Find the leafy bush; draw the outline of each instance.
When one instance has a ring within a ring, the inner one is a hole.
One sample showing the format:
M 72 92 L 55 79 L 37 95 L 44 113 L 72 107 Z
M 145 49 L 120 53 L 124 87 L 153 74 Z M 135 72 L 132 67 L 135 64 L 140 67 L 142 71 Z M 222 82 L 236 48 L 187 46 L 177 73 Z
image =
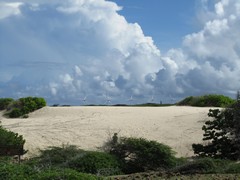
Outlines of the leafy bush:
M 198 96 L 194 97 L 192 96 L 188 97 L 177 103 L 177 105 L 195 106 L 200 107 L 226 107 L 234 103 L 236 101 L 226 96 L 221 95 L 209 94 L 211 95 Z
M 75 146 L 65 146 L 61 147 L 50 147 L 49 149 L 41 151 L 41 152 L 40 156 L 35 159 L 35 164 L 46 167 L 48 166 L 52 166 L 64 168 L 71 168 L 76 170 L 80 172 L 98 174 L 105 174 L 110 175 L 115 174 L 119 174 L 119 170 L 120 166 L 118 162 L 117 158 L 112 155 L 102 152 L 98 152 L 86 151 L 79 149 Z
M 211 159 L 199 159 L 201 160 L 194 161 L 186 164 L 177 168 L 176 168 L 174 172 L 177 172 L 183 174 L 195 174 L 208 173 L 212 173 L 216 167 L 214 163 Z
M 23 115 L 25 115 L 36 110 L 41 108 L 45 106 L 46 106 L 46 102 L 44 98 L 36 97 L 27 97 L 25 98 L 20 98 L 20 99 L 15 101 L 8 105 L 8 109 L 9 109 L 7 113 L 5 114 L 7 115 L 11 118 L 15 118 L 23 116 L 26 117 L 24 118 L 28 117 Z
M 5 110 L 14 100 L 11 98 L 0 98 L 0 110 Z
M 231 161 L 222 160 L 218 159 L 206 158 L 202 158 L 200 159 L 195 159 L 194 161 L 190 162 L 188 162 L 182 165 L 177 167 L 170 170 L 170 172 L 184 174 L 200 174 L 217 173 L 221 173 L 225 171 L 225 170 L 228 166 L 230 162 Z
M 145 172 L 143 171 L 162 169 L 166 169 L 170 168 L 174 166 L 178 163 L 178 159 L 173 155 L 175 154 L 169 146 L 159 143 L 155 141 L 149 141 L 145 139 L 141 138 L 128 138 L 124 137 L 119 139 L 116 139 L 116 134 L 113 138 L 113 143 L 108 143 L 111 147 L 105 149 L 109 149 L 110 153 L 116 156 L 120 161 L 123 165 L 123 172 L 126 173 Z
M 31 179 L 40 180 L 62 180 L 60 179 L 67 180 L 78 180 L 82 179 L 91 180 L 101 180 L 102 178 L 94 176 L 95 175 L 86 174 L 77 172 L 77 171 L 70 169 L 50 169 L 48 170 L 42 171 L 35 174 L 36 175 L 31 176 Z
M 23 115 L 22 111 L 20 109 L 16 108 L 15 108 L 11 110 L 12 111 L 6 114 L 11 118 L 17 118 Z
M 70 169 L 57 169 L 53 167 L 50 168 L 52 169 L 42 169 L 40 170 L 35 167 L 32 167 L 26 164 L 22 164 L 6 163 L 0 163 L 0 179 L 13 180 L 17 180 L 21 179 L 28 180 L 53 180 L 68 179 L 75 180 L 84 179 L 95 180 L 100 179 L 102 178 L 98 177 L 88 174 L 80 173 L 74 170 Z
M 0 126 L 0 146 L 9 146 L 7 145 L 12 146 L 23 146 L 25 142 L 25 140 L 24 140 L 22 135 L 18 135 L 18 133 L 15 133 L 4 128 Z
M 238 173 L 239 175 L 240 171 L 240 163 L 231 163 L 224 172 L 227 173 L 237 174 Z
M 32 179 L 29 177 L 33 175 L 36 173 L 30 166 L 24 165 L 15 164 L 9 163 L 0 163 L 0 178 L 4 180 L 15 180 L 24 179 L 28 180 Z
M 117 159 L 117 158 L 112 155 L 102 152 L 87 152 L 82 156 L 80 156 L 74 159 L 70 160 L 68 164 L 69 166 L 70 167 L 80 172 L 90 173 L 92 174 L 109 175 L 113 175 L 120 174 L 120 165 Z
M 71 145 L 64 145 L 61 147 L 49 147 L 49 149 L 44 150 L 40 151 L 40 155 L 36 158 L 38 160 L 39 164 L 54 166 L 62 167 L 66 167 L 68 162 L 73 159 L 79 156 L 84 156 L 82 155 L 86 152 L 83 150 L 79 149 L 75 146 Z

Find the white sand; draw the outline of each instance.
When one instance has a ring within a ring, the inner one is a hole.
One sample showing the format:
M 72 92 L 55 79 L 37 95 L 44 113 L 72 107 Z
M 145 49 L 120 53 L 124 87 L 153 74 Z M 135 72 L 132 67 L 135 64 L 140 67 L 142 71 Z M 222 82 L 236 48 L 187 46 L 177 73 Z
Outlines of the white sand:
M 202 142 L 203 131 L 201 129 L 204 123 L 208 119 L 207 115 L 209 108 L 183 107 L 98 107 L 45 107 L 29 115 L 29 118 L 25 119 L 7 119 L 1 116 L 0 117 L 4 127 L 20 134 L 26 139 L 25 149 L 29 150 L 26 156 L 31 156 L 37 153 L 39 149 L 43 149 L 49 146 L 62 146 L 63 144 L 76 145 L 80 148 L 88 150 L 94 150 L 101 146 L 104 142 L 116 132 L 119 136 L 138 137 L 143 137 L 149 140 L 154 140 L 168 145 L 176 151 L 178 156 L 190 156 L 194 154 L 191 148 L 191 144 Z

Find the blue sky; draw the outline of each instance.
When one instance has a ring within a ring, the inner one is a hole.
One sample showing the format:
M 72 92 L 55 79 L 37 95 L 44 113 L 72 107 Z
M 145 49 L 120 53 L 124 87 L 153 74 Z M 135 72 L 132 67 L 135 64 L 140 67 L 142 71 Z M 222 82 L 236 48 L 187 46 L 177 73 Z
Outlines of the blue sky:
M 197 1 L 193 0 L 186 0 L 182 1 L 176 0 L 123 0 L 115 0 L 113 1 L 124 8 L 119 13 L 123 15 L 128 21 L 128 22 L 135 23 L 135 22 L 139 23 L 143 30 L 145 35 L 153 37 L 155 43 L 162 51 L 166 51 L 172 48 L 176 48 L 180 46 L 182 42 L 182 38 L 186 35 L 195 31 L 199 28 L 196 22 Z
M 191 95 L 200 95 L 214 93 L 235 97 L 236 91 L 240 89 L 240 0 L 151 0 L 151 4 L 146 0 L 117 0 L 113 1 L 101 0 L 30 0 L 0 0 L 0 97 L 10 97 L 17 98 L 27 96 L 40 96 L 46 98 L 49 104 L 57 103 L 62 104 L 72 104 L 77 105 L 85 103 L 92 104 L 103 104 L 110 100 L 112 104 L 125 103 L 140 103 L 152 101 L 165 103 L 174 102 Z

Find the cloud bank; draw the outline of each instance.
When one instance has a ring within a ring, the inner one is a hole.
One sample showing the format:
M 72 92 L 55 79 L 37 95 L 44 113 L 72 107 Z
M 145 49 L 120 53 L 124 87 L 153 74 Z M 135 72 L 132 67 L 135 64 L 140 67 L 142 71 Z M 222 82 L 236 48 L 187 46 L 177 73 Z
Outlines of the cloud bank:
M 110 99 L 112 103 L 127 103 L 132 96 L 136 103 L 149 101 L 153 95 L 156 102 L 170 101 L 170 97 L 179 98 L 190 95 L 196 95 L 206 93 L 222 93 L 228 95 L 234 95 L 239 88 L 240 76 L 240 41 L 238 41 L 240 34 L 240 3 L 233 0 L 220 0 L 213 4 L 206 0 L 202 1 L 202 7 L 199 13 L 199 23 L 202 23 L 202 30 L 185 36 L 183 40 L 183 46 L 178 49 L 171 49 L 165 54 L 161 54 L 159 49 L 155 45 L 152 38 L 145 36 L 143 31 L 138 24 L 128 23 L 124 17 L 117 13 L 122 9 L 115 3 L 103 0 L 69 0 L 63 1 L 55 0 L 50 2 L 46 1 L 17 1 L 0 2 L 0 92 L 2 96 L 10 97 L 33 96 L 43 96 L 51 103 L 60 103 L 80 104 L 85 97 L 88 103 L 104 103 Z

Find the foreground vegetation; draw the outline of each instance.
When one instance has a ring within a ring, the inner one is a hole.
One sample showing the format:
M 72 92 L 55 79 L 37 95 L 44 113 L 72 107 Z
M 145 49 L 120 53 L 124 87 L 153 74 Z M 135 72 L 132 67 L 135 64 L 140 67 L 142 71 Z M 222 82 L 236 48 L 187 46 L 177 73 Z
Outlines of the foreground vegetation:
M 169 146 L 154 141 L 150 141 L 142 138 L 136 138 L 118 137 L 116 133 L 115 133 L 112 138 L 103 145 L 100 149 L 102 151 L 86 151 L 71 145 L 67 145 L 60 147 L 49 147 L 49 149 L 40 151 L 40 155 L 23 161 L 19 164 L 15 162 L 9 157 L 0 157 L 0 177 L 4 179 L 19 180 L 17 179 L 36 180 L 40 180 L 77 179 L 75 180 L 84 179 L 150 179 L 177 179 L 175 178 L 188 179 L 192 178 L 199 179 L 215 178 L 218 179 L 224 178 L 231 179 L 236 179 L 240 178 L 240 163 L 236 163 L 235 161 L 210 158 L 197 158 L 190 161 L 184 158 L 178 158 L 173 155 L 175 154 Z M 13 137 L 17 135 L 7 131 L 6 133 Z M 19 142 L 23 142 L 22 137 L 17 139 Z
M 166 167 L 158 167 L 157 169 L 155 164 L 152 170 L 146 170 L 133 173 L 128 173 L 124 172 L 129 166 L 119 161 L 117 157 L 105 152 L 95 152 L 78 149 L 74 146 L 65 146 L 63 147 L 53 147 L 47 150 L 41 152 L 41 154 L 37 157 L 23 161 L 21 164 L 14 163 L 10 158 L 0 158 L 0 177 L 3 179 L 19 180 L 18 179 L 36 180 L 73 179 L 79 180 L 80 179 L 151 179 L 177 179 L 175 178 L 188 179 L 192 178 L 195 179 L 214 179 L 220 179 L 224 177 L 228 179 L 240 179 L 240 164 L 238 164 L 233 161 L 222 160 L 209 158 L 197 159 L 190 161 L 183 159 L 179 162 L 177 164 Z M 165 161 L 161 157 L 155 156 L 156 161 Z M 136 171 L 137 159 L 133 164 Z

